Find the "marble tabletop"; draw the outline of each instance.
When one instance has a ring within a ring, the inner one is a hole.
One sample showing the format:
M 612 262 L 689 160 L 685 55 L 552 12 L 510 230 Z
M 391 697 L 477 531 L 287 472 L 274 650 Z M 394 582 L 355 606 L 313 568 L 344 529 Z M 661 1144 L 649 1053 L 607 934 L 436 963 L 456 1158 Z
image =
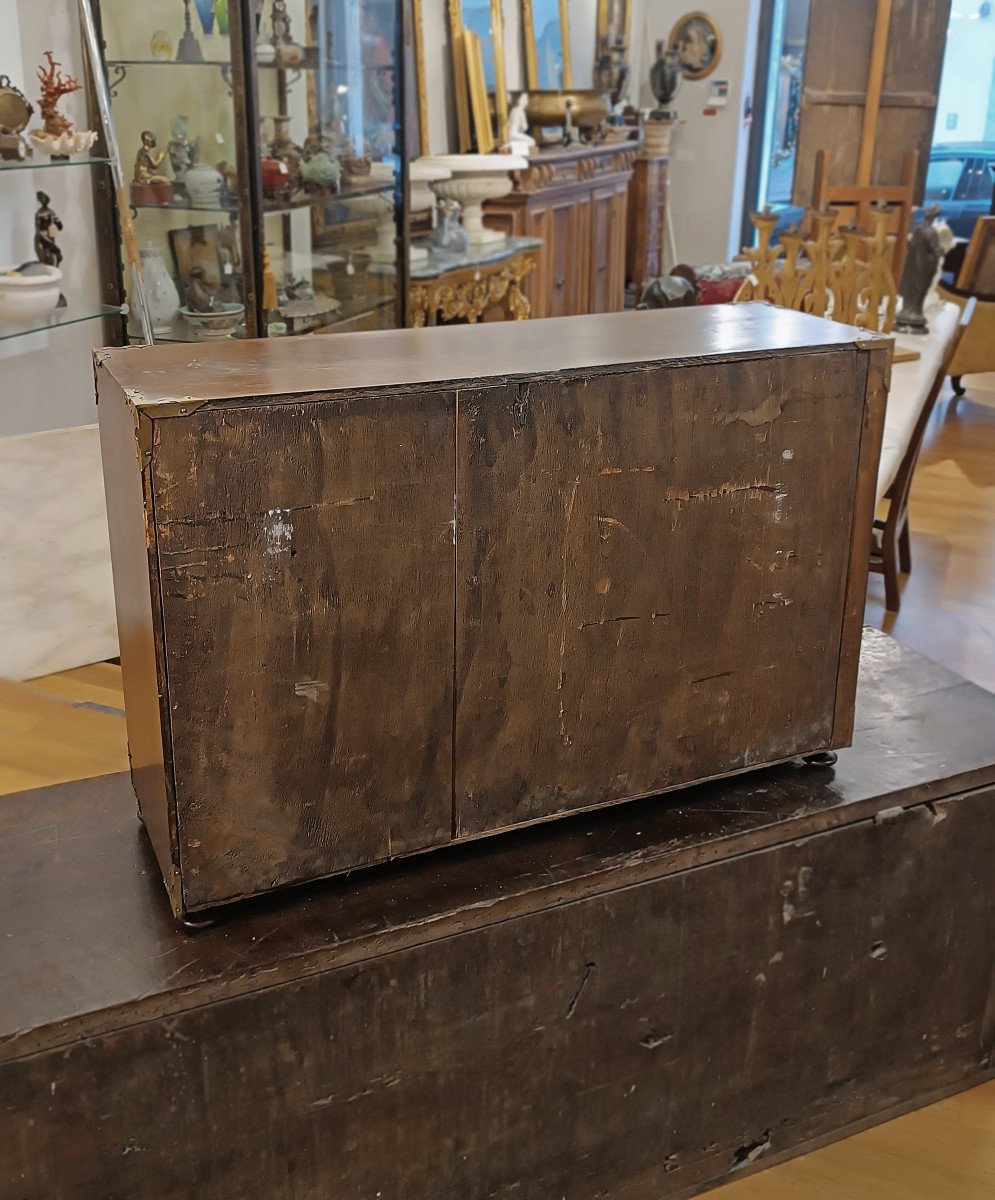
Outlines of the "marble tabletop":
M 537 250 L 543 245 L 543 238 L 509 237 L 501 242 L 469 247 L 465 253 L 455 255 L 443 254 L 430 247 L 428 259 L 412 262 L 410 269 L 410 278 L 412 282 L 439 278 L 447 273 L 472 267 L 489 265 L 503 261 L 521 252 Z

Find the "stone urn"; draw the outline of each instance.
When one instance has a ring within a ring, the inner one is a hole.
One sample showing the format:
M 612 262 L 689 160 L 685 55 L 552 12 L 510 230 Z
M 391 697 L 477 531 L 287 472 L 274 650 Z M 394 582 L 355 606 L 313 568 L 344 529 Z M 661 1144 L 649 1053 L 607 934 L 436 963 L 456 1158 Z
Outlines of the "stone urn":
M 432 183 L 439 182 L 451 178 L 452 173 L 450 169 L 426 164 L 425 160 L 420 158 L 411 162 L 409 166 L 409 177 L 410 191 L 409 208 L 412 213 L 423 213 L 432 210 L 436 202 L 436 197 L 431 187 Z M 409 259 L 412 263 L 427 260 L 429 251 L 426 246 L 411 244 L 409 251 Z
M 445 168 L 452 172 L 451 178 L 436 180 L 430 184 L 433 192 L 440 198 L 458 202 L 463 212 L 463 224 L 471 247 L 499 244 L 506 240 L 506 233 L 484 227 L 483 204 L 488 200 L 500 199 L 512 190 L 513 184 L 509 171 L 528 170 L 529 160 L 516 155 L 500 154 L 479 155 L 466 154 L 462 155 L 431 156 L 422 159 L 428 168 Z
M 650 120 L 659 120 L 676 121 L 676 113 L 670 108 L 683 78 L 683 71 L 679 49 L 667 49 L 664 40 L 658 40 L 656 48 L 656 59 L 650 71 L 650 85 L 659 107 L 650 114 Z

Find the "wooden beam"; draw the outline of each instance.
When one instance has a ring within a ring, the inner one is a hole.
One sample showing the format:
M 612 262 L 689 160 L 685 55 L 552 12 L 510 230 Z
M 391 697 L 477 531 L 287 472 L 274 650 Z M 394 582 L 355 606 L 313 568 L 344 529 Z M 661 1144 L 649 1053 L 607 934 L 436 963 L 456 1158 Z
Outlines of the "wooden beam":
M 877 0 L 877 5 L 868 76 L 867 92 L 863 118 L 856 176 L 857 187 L 870 185 L 878 117 L 880 110 L 892 4 L 892 0 Z

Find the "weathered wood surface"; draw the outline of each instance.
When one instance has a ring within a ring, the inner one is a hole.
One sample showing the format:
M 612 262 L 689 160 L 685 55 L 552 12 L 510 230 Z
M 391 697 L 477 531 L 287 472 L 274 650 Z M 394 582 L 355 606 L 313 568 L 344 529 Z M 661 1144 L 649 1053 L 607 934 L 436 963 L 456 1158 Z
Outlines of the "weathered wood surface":
M 564 383 L 543 381 L 460 395 L 457 533 L 457 602 L 456 831 L 476 833 L 779 760 L 832 743 L 845 588 L 868 355 L 835 351 L 807 358 L 804 387 L 799 386 L 797 360 L 781 357 Z
M 220 927 L 187 937 L 170 923 L 136 832 L 124 776 L 12 796 L 2 809 L 0 924 L 5 966 L 0 978 L 0 1195 L 26 1200 L 114 1198 L 353 1198 L 518 1197 L 524 1190 L 582 1200 L 607 1194 L 637 1200 L 686 1195 L 930 1096 L 990 1075 L 995 1023 L 995 698 L 873 634 L 866 644 L 856 742 L 832 772 L 789 767 L 566 821 L 240 907 Z
M 152 469 L 168 682 L 180 859 L 186 905 L 198 907 L 447 842 L 452 836 L 452 583 L 455 396 L 416 396 L 381 398 L 241 410 L 237 419 L 211 410 L 157 423 Z
M 323 338 L 263 339 L 201 346 L 193 359 L 188 346 L 163 344 L 150 348 L 111 349 L 98 352 L 100 366 L 117 380 L 137 406 L 154 417 L 162 405 L 193 407 L 234 398 L 253 404 L 293 396 L 302 403 L 319 400 L 326 395 L 387 388 L 409 392 L 421 385 L 434 387 L 548 373 L 582 374 L 645 363 L 686 363 L 797 352 L 870 341 L 866 332 L 763 303 L 553 319 L 553 323 L 487 324 L 474 326 L 337 335 L 332 347 Z
M 615 801 L 847 743 L 866 564 L 866 516 L 872 492 L 885 394 L 879 386 L 890 344 L 799 313 L 750 305 L 568 321 L 544 331 L 460 328 L 300 343 L 292 365 L 278 344 L 205 347 L 179 364 L 171 346 L 98 356 L 111 506 L 145 511 L 112 526 L 126 620 L 144 614 L 125 644 L 123 671 L 142 764 L 157 748 L 148 727 L 160 720 L 163 785 L 147 770 L 137 782 L 140 804 L 178 915 L 593 804 Z M 278 371 L 300 391 L 269 395 Z M 137 454 L 125 435 L 126 405 L 137 427 Z

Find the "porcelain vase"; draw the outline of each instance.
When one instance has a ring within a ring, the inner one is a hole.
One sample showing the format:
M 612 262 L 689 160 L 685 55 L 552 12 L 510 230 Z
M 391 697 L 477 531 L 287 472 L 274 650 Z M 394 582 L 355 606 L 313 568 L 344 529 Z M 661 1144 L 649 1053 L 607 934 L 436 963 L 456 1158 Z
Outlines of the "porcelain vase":
M 180 304 L 180 297 L 176 286 L 166 267 L 161 251 L 154 246 L 148 245 L 140 249 L 140 254 L 145 291 L 154 334 L 158 336 L 166 336 L 172 333 L 174 322 L 178 315 Z

